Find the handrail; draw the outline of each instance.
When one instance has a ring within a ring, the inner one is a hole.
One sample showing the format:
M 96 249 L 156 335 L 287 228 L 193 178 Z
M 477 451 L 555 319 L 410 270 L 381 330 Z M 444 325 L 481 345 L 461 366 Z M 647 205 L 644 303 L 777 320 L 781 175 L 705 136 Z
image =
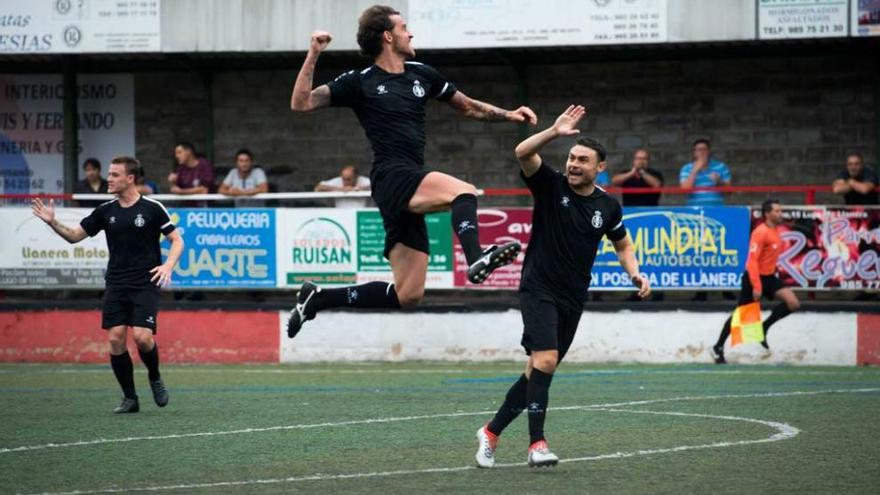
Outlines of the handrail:
M 761 185 L 759 186 L 730 186 L 696 187 L 688 188 L 676 186 L 622 188 L 611 186 L 602 188 L 608 192 L 613 193 L 642 194 L 658 193 L 679 194 L 689 194 L 697 192 L 775 192 L 806 193 L 811 192 L 832 192 L 832 185 L 805 185 L 801 186 L 781 185 Z M 526 195 L 531 194 L 527 188 L 485 188 L 485 196 L 507 196 Z
M 753 185 L 751 186 L 723 186 L 686 188 L 677 186 L 623 188 L 619 187 L 604 187 L 609 193 L 642 194 L 689 194 L 697 192 L 740 193 L 804 193 L 806 205 L 815 204 L 815 193 L 820 192 L 833 192 L 831 185 Z M 356 198 L 370 198 L 370 191 L 334 192 L 293 192 L 261 193 L 250 196 L 231 196 L 217 193 L 184 195 L 170 194 L 154 194 L 149 197 L 163 201 L 232 201 L 238 199 L 275 200 L 306 200 Z M 71 194 L 67 193 L 53 194 L 0 193 L 0 199 L 23 200 L 37 197 L 46 199 L 67 200 L 111 200 L 114 196 L 110 194 Z M 485 188 L 478 191 L 478 195 L 491 196 L 528 196 L 531 192 L 526 188 Z M 876 190 L 880 191 L 880 185 Z
M 811 205 L 816 203 L 815 196 L 817 192 L 833 192 L 833 187 L 829 185 L 802 185 L 798 186 L 786 185 L 756 185 L 752 186 L 722 186 L 685 188 L 678 186 L 621 188 L 622 187 L 603 187 L 608 193 L 643 194 L 690 194 L 698 192 L 743 193 L 804 193 L 804 204 Z M 486 196 L 527 196 L 531 192 L 526 188 L 486 188 L 484 192 Z M 880 185 L 875 190 L 880 191 Z
M 162 201 L 232 201 L 238 199 L 255 199 L 259 200 L 280 199 L 328 199 L 351 198 L 370 198 L 370 191 L 354 191 L 350 192 L 294 192 L 262 193 L 246 196 L 233 196 L 215 193 L 183 195 L 171 194 L 153 194 L 148 197 Z M 11 193 L 7 194 L 0 194 L 0 199 L 24 199 L 37 198 L 61 200 L 112 200 L 115 196 L 111 194 L 85 194 L 81 193 L 41 194 Z

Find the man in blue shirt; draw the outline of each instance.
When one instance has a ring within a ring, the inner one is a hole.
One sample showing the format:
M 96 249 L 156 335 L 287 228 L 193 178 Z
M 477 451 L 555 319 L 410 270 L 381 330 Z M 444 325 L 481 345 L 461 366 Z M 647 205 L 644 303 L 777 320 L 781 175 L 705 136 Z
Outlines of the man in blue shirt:
M 680 184 L 682 188 L 726 186 L 731 184 L 731 174 L 726 164 L 720 161 L 711 158 L 710 140 L 702 138 L 696 140 L 693 144 L 693 161 L 684 165 L 680 172 Z M 687 204 L 693 206 L 702 206 L 723 205 L 724 203 L 721 193 L 712 191 L 696 191 L 689 195 Z

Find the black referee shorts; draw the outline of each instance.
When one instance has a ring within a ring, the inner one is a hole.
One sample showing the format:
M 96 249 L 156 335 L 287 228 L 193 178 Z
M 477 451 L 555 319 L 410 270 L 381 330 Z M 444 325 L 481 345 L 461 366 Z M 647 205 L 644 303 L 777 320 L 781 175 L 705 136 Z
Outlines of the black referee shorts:
M 773 299 L 776 292 L 785 287 L 784 283 L 779 279 L 777 275 L 762 275 L 760 277 L 762 288 L 762 298 L 769 300 Z M 753 288 L 747 271 L 742 274 L 741 289 L 738 302 L 738 306 L 754 302 L 753 295 Z
M 410 201 L 424 178 L 428 172 L 418 167 L 412 166 L 374 166 L 371 176 L 371 195 L 380 211 L 386 233 L 384 255 L 386 259 L 395 244 L 401 243 L 411 248 L 429 254 L 429 240 L 424 215 L 411 213 L 407 209 Z
M 530 289 L 520 289 L 520 307 L 524 327 L 521 344 L 529 355 L 534 351 L 555 350 L 559 352 L 559 362 L 568 351 L 574 339 L 583 310 L 560 302 L 551 294 L 545 291 Z
M 157 315 L 160 296 L 159 287 L 149 286 L 141 288 L 117 287 L 107 287 L 104 295 L 102 319 L 102 328 L 108 330 L 113 327 L 121 325 L 148 328 L 155 334 L 157 330 Z

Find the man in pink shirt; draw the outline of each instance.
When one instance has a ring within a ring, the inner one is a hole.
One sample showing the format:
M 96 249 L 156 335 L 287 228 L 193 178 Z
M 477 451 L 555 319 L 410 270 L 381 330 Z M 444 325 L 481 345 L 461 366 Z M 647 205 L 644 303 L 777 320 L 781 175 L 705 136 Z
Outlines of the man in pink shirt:
M 188 142 L 180 142 L 175 146 L 174 153 L 177 168 L 167 177 L 171 193 L 183 195 L 200 194 L 210 193 L 213 188 L 214 173 L 212 164 L 206 159 L 197 157 L 194 146 Z

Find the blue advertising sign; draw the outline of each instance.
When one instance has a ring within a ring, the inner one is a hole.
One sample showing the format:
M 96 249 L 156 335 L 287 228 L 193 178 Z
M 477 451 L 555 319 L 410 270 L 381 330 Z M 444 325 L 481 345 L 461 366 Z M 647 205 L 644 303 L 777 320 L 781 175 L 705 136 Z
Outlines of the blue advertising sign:
M 226 288 L 259 287 L 274 288 L 276 284 L 276 273 L 275 210 L 268 208 L 246 208 L 224 209 L 202 208 L 170 208 L 170 213 L 185 242 L 184 252 L 174 272 L 173 287 L 186 288 Z M 162 244 L 163 256 L 167 256 L 170 243 L 164 238 Z
M 739 289 L 741 275 L 745 268 L 750 230 L 749 208 L 745 207 L 696 207 L 624 208 L 624 223 L 635 247 L 635 255 L 643 274 L 649 277 L 653 289 Z M 622 270 L 611 242 L 605 237 L 593 267 L 591 287 L 597 289 L 631 289 L 632 285 L 627 274 Z

